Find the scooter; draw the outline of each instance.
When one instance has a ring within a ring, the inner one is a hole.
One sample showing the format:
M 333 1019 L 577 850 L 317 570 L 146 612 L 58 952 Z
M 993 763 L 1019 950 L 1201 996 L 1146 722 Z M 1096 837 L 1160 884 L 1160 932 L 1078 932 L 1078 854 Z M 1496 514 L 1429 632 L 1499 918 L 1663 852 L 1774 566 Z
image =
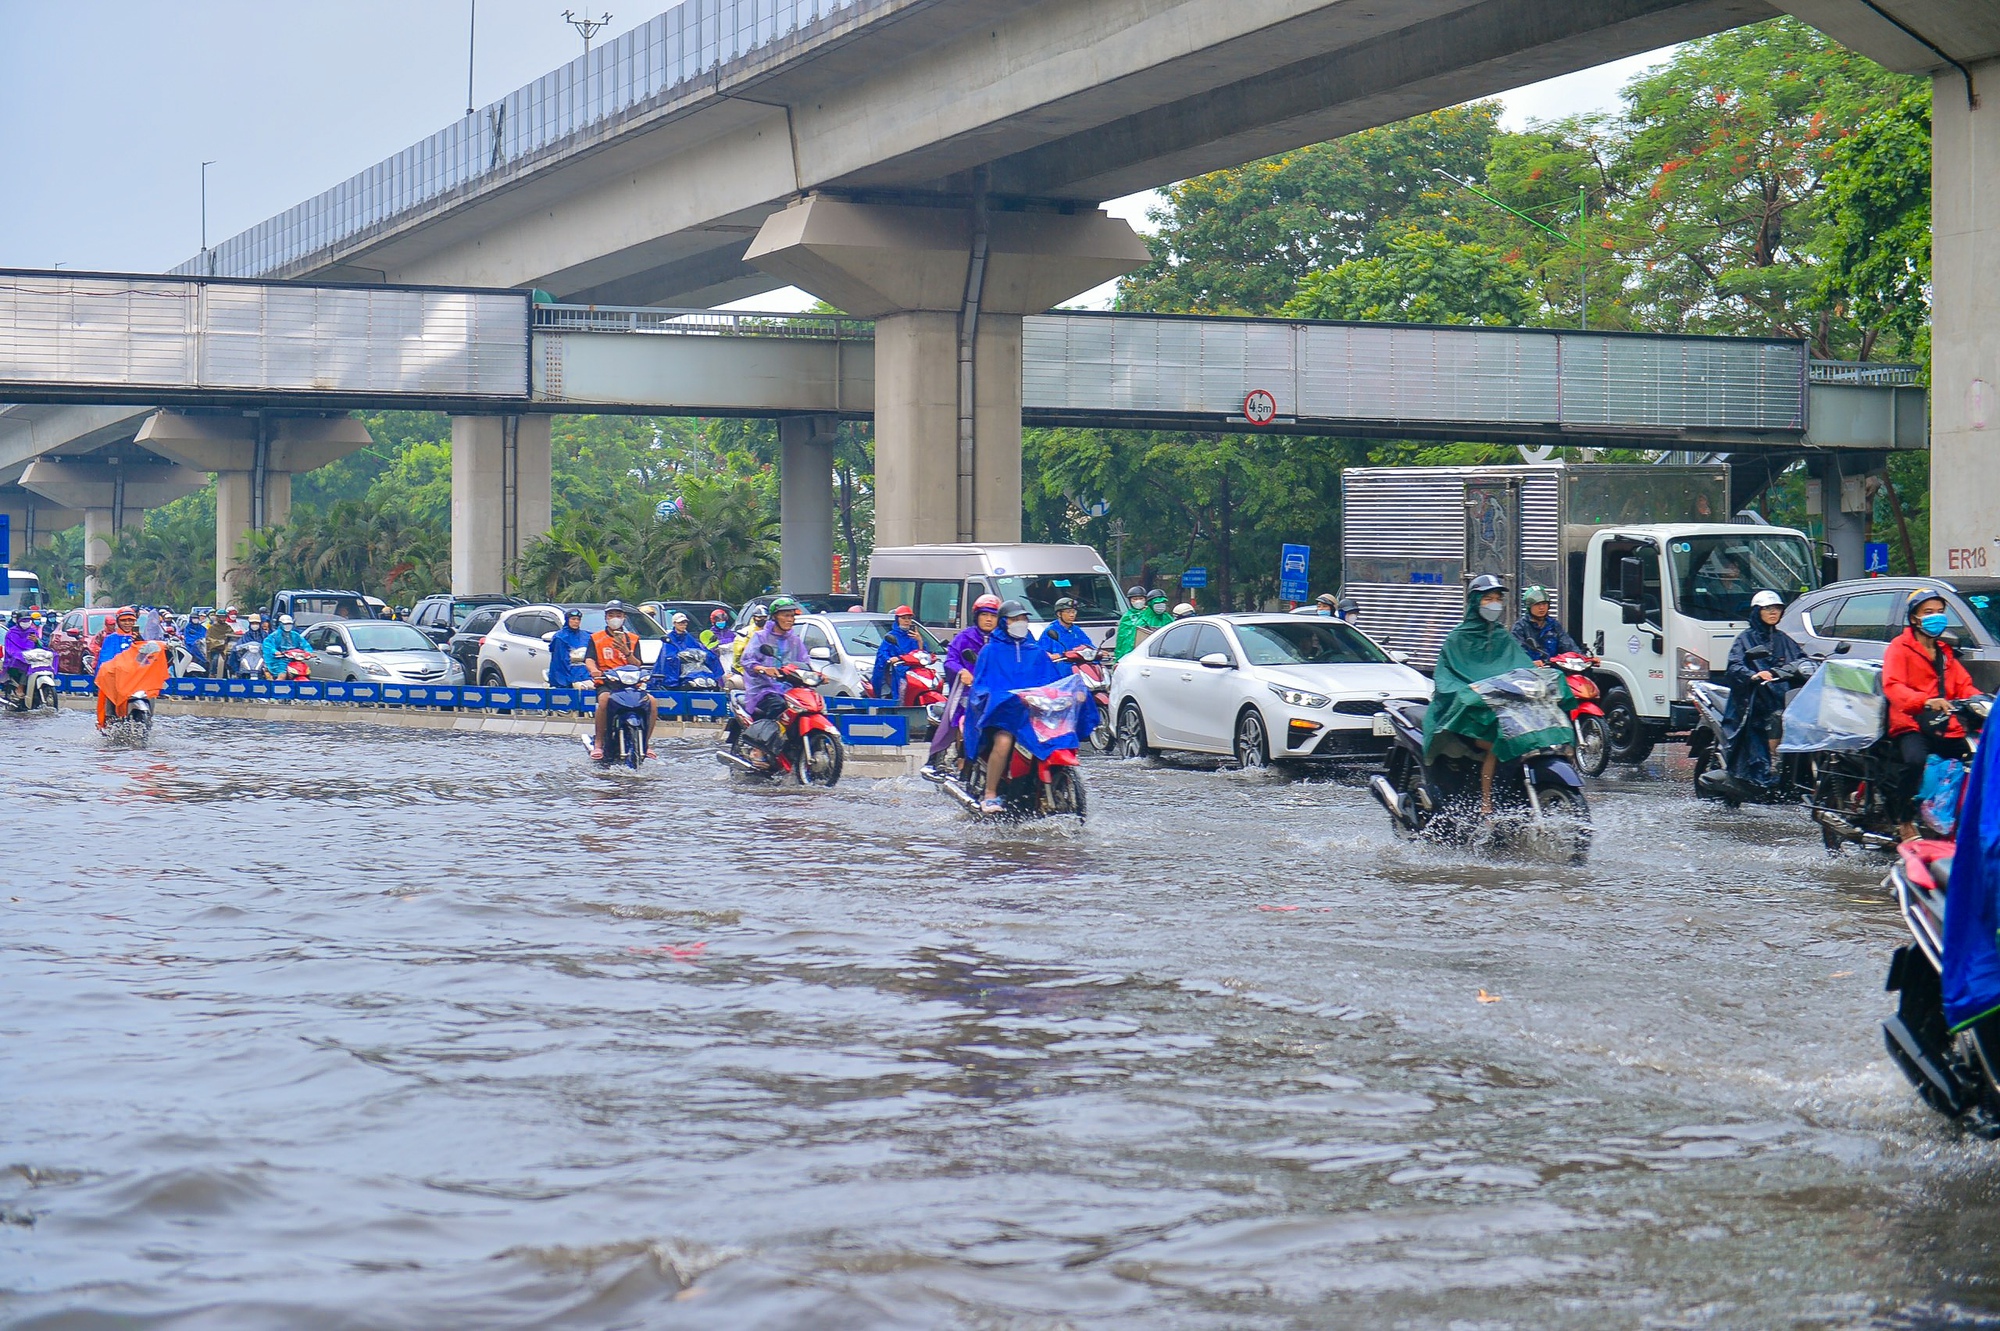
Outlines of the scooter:
M 1474 746 L 1447 735 L 1431 763 L 1424 762 L 1423 722 L 1428 703 L 1391 699 L 1382 704 L 1394 735 L 1385 771 L 1370 778 L 1369 787 L 1401 836 L 1453 845 L 1505 850 L 1527 840 L 1556 841 L 1573 865 L 1586 862 L 1591 839 L 1590 811 L 1569 745 L 1538 750 L 1497 766 L 1492 789 L 1494 813 L 1490 821 L 1479 813 L 1481 753 Z M 1477 686 L 1501 718 L 1502 729 L 1523 733 L 1559 724 L 1564 714 L 1554 689 L 1554 674 L 1536 670 L 1516 670 Z
M 129 696 L 123 709 L 113 713 L 104 728 L 105 737 L 113 742 L 135 747 L 142 747 L 148 742 L 154 719 L 153 701 L 146 692 L 140 691 Z
M 1809 801 L 1813 819 L 1819 825 L 1827 852 L 1838 855 L 1849 842 L 1875 849 L 1893 850 L 1899 845 L 1898 823 L 1892 811 L 1890 792 L 1897 760 L 1893 743 L 1885 736 L 1859 751 L 1836 751 L 1817 755 L 1814 763 L 1815 779 Z M 1953 701 L 1950 709 L 1970 738 L 1979 735 L 1991 710 L 1992 696 L 1981 695 Z M 1927 836 L 1938 832 L 1927 812 L 1919 812 L 1918 829 Z
M 1087 795 L 1075 747 L 1051 749 L 1046 758 L 1033 758 L 1018 741 L 1012 750 L 997 792 L 1005 807 L 1001 817 L 1015 821 L 1067 815 L 1083 821 L 1087 807 Z M 1074 674 L 1069 681 L 1015 692 L 1030 706 L 1031 724 L 1045 737 L 1074 736 L 1079 705 L 1088 695 L 1088 687 Z M 979 813 L 986 788 L 990 742 L 960 777 L 949 769 L 925 768 L 922 775 L 969 812 Z
M 227 650 L 224 671 L 225 678 L 256 679 L 262 678 L 262 665 L 261 644 L 254 641 L 236 641 Z
M 1694 763 L 1693 786 L 1696 797 L 1719 800 L 1731 809 L 1747 804 L 1796 803 L 1810 792 L 1813 783 L 1811 760 L 1803 755 L 1780 754 L 1774 763 L 1776 779 L 1768 788 L 1736 779 L 1727 771 L 1724 720 L 1732 696 L 1729 687 L 1704 680 L 1690 681 L 1687 696 L 1698 716 L 1688 742 L 1689 754 Z M 1811 676 L 1824 658 L 1802 657 L 1772 671 L 1775 683 L 1793 685 Z M 1755 647 L 1746 655 L 1753 665 L 1770 650 Z M 1773 738 L 1782 737 L 1783 720 L 1781 715 L 1773 720 Z
M 945 700 L 945 693 L 941 687 L 942 672 L 937 659 L 932 653 L 919 649 L 891 659 L 891 665 L 902 667 L 900 706 L 911 708 L 928 708 Z
M 1891 1057 L 1927 1105 L 1950 1120 L 1962 1120 L 1982 1137 L 2000 1136 L 2000 1085 L 1996 1085 L 1996 1069 L 2000 1069 L 2000 1022 L 1985 1016 L 1954 1036 L 1946 1019 L 1942 991 L 1943 920 L 1954 846 L 1945 840 L 1918 840 L 1897 846 L 1898 860 L 1885 879 L 1913 941 L 1894 951 L 1885 988 L 1898 995 L 1897 1012 L 1883 1023 L 1884 1042 Z
M 826 714 L 824 699 L 817 690 L 824 677 L 820 672 L 798 665 L 783 666 L 780 677 L 785 683 L 784 710 L 778 718 L 753 718 L 747 709 L 744 693 L 733 693 L 730 698 L 730 715 L 725 727 L 724 747 L 717 754 L 719 761 L 749 775 L 765 779 L 788 774 L 799 786 L 836 786 L 844 766 L 844 748 L 835 725 Z
M 299 648 L 290 648 L 278 653 L 280 670 L 276 678 L 283 682 L 295 682 L 310 680 L 310 655 L 306 650 Z
M 1066 654 L 1074 672 L 1088 687 L 1097 706 L 1099 719 L 1088 737 L 1092 750 L 1101 753 L 1110 751 L 1115 737 L 1110 722 L 1108 663 L 1113 659 L 1111 648 L 1092 649 L 1075 649 Z
M 170 666 L 170 675 L 177 678 L 196 677 L 206 677 L 209 671 L 202 659 L 198 657 L 181 642 L 169 640 L 167 644 Z
M 600 764 L 610 766 L 621 762 L 635 772 L 649 755 L 647 732 L 650 696 L 647 691 L 648 670 L 635 664 L 606 671 L 604 677 L 614 686 L 609 694 L 603 750 Z
M 1551 657 L 1549 665 L 1564 674 L 1575 701 L 1569 715 L 1576 734 L 1576 765 L 1582 774 L 1593 778 L 1603 775 L 1610 763 L 1610 745 L 1604 713 L 1599 702 L 1600 690 L 1588 672 L 1599 663 L 1596 658 L 1573 652 Z
M 720 687 L 720 681 L 706 670 L 707 652 L 689 648 L 679 653 L 679 660 L 684 672 L 678 686 L 681 690 L 706 692 L 717 691 Z M 698 668 L 695 674 L 684 673 L 691 668 Z
M 46 707 L 51 711 L 59 709 L 54 667 L 55 654 L 47 648 L 30 648 L 23 655 L 27 665 L 23 682 L 17 685 L 10 676 L 0 676 L 0 701 L 15 713 L 26 713 Z

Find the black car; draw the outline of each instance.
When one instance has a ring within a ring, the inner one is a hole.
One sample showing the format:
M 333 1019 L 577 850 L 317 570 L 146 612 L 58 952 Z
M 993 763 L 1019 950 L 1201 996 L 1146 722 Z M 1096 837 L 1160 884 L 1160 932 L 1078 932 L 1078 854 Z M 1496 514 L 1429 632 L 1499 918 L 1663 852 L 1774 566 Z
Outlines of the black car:
M 496 605 L 505 607 L 526 604 L 524 598 L 504 593 L 485 595 L 459 595 L 442 593 L 424 597 L 412 607 L 408 622 L 440 644 L 445 644 L 462 631 L 470 616 L 483 607 Z M 460 658 L 468 667 L 467 678 L 472 679 L 471 663 L 476 657 L 476 646 L 472 659 Z
M 1903 612 L 1910 592 L 1920 587 L 1938 590 L 1946 603 L 1956 650 L 1978 688 L 1989 693 L 2000 687 L 2000 579 L 1963 577 L 1947 579 L 1897 575 L 1838 582 L 1804 594 L 1787 606 L 1778 626 L 1812 655 L 1829 653 L 1846 643 L 1848 659 L 1880 661 L 1889 642 L 1907 627 Z
M 486 635 L 505 611 L 521 603 L 518 597 L 469 608 L 457 628 L 443 643 L 444 650 L 463 667 L 465 681 L 476 680 L 479 652 Z

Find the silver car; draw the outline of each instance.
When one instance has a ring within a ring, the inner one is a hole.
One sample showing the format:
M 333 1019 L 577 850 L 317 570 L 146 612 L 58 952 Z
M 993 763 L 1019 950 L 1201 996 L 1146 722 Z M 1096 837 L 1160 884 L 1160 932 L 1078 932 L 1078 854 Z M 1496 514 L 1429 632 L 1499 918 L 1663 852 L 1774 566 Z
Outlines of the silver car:
M 894 617 L 886 614 L 844 612 L 801 616 L 798 625 L 815 668 L 826 676 L 819 690 L 825 697 L 868 697 L 877 648 L 894 624 Z M 942 658 L 945 648 L 921 625 L 918 631 L 928 650 Z
M 303 633 L 310 652 L 309 673 L 312 680 L 455 685 L 465 683 L 462 667 L 424 634 L 407 623 L 397 621 L 333 619 L 308 626 Z

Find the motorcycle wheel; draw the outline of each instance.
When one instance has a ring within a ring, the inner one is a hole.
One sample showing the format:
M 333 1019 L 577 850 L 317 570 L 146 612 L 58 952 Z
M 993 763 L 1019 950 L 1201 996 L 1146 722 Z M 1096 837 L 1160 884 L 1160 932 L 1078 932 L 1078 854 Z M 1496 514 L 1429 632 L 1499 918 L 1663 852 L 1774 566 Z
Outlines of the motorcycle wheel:
M 621 743 L 624 761 L 627 767 L 634 771 L 638 770 L 644 757 L 645 742 L 642 728 L 630 726 L 621 726 L 620 730 L 624 733 Z
M 1080 771 L 1072 767 L 1060 767 L 1052 774 L 1048 789 L 1050 812 L 1057 815 L 1073 815 L 1081 822 L 1086 816 L 1087 795 Z
M 1581 792 L 1558 788 L 1538 792 L 1544 819 L 1567 821 L 1570 825 L 1571 842 L 1569 860 L 1572 865 L 1582 865 L 1587 861 L 1592 835 L 1588 805 Z
M 1594 778 L 1602 776 L 1611 762 L 1609 736 L 1603 717 L 1590 714 L 1582 714 L 1573 719 L 1576 738 L 1576 764 L 1581 774 Z
M 1146 758 L 1149 754 L 1143 718 L 1137 703 L 1128 699 L 1123 705 L 1119 714 L 1116 738 L 1116 755 L 1123 758 Z
M 1089 737 L 1090 748 L 1099 753 L 1107 753 L 1112 750 L 1115 742 L 1115 733 L 1108 723 L 1101 722 L 1092 731 Z
M 806 732 L 801 738 L 799 759 L 794 766 L 794 774 L 799 784 L 829 788 L 836 785 L 844 767 L 844 749 L 837 736 L 823 731 Z

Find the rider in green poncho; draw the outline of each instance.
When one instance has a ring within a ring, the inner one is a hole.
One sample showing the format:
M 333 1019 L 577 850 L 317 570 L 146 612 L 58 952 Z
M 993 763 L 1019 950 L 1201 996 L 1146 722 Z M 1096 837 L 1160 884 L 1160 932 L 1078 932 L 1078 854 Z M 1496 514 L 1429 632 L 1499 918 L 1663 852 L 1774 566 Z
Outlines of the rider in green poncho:
M 1142 640 L 1138 635 L 1143 632 L 1147 634 L 1173 622 L 1165 591 L 1153 589 L 1138 595 L 1128 594 L 1131 606 L 1118 625 L 1114 654 L 1120 658 L 1130 653 Z
M 1432 762 L 1441 740 L 1448 734 L 1480 750 L 1481 814 L 1493 813 L 1492 786 L 1497 765 L 1535 750 L 1569 742 L 1574 738 L 1566 725 L 1502 739 L 1492 707 L 1470 685 L 1512 670 L 1530 667 L 1534 664 L 1504 622 L 1506 605 L 1505 585 L 1493 575 L 1479 575 L 1468 585 L 1465 618 L 1444 640 L 1434 674 L 1434 695 L 1424 719 L 1425 763 Z M 1573 701 L 1565 683 L 1560 690 L 1566 708 Z

